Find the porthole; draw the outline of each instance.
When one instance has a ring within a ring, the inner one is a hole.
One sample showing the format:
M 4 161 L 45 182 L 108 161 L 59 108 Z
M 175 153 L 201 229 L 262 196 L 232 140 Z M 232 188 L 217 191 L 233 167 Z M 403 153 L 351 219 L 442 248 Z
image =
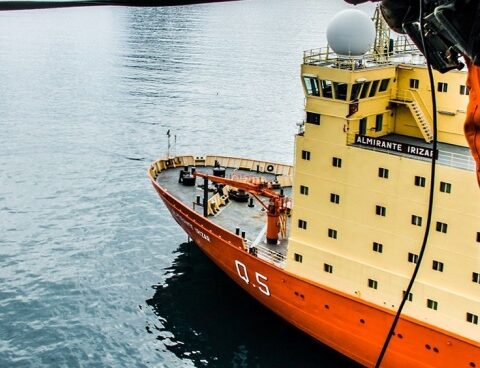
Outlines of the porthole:
M 431 346 L 428 344 L 426 344 L 425 347 L 428 351 L 429 350 L 431 349 Z

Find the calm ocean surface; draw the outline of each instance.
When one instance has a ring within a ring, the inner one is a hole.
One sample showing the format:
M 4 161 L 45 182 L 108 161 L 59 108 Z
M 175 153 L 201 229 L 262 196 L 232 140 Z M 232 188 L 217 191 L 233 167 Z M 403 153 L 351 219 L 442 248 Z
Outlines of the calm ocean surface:
M 191 245 L 156 196 L 145 174 L 150 161 L 166 154 L 168 128 L 176 137 L 175 154 L 231 154 L 292 163 L 295 126 L 303 117 L 303 100 L 299 70 L 303 50 L 324 46 L 327 21 L 346 4 L 340 0 L 255 0 L 166 8 L 78 8 L 0 13 L 0 367 L 348 367 L 354 364 L 295 330 L 250 299 Z M 372 6 L 362 8 L 371 13 Z

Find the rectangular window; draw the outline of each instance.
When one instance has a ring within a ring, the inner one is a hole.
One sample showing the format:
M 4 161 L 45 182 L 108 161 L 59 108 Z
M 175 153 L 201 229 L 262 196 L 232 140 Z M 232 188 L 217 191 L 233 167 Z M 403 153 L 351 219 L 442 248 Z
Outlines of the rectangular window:
M 333 273 L 333 266 L 325 263 L 324 266 L 324 271 L 328 273 Z
M 467 322 L 478 325 L 478 315 L 477 315 L 470 313 L 467 312 L 466 317 Z
M 438 309 L 438 302 L 430 299 L 427 299 L 427 307 L 431 309 L 436 310 Z
M 480 285 L 480 274 L 476 272 L 473 272 L 472 275 L 472 282 L 477 283 L 479 283 Z
M 334 82 L 333 83 L 335 94 L 335 98 L 340 100 L 344 100 L 345 102 L 347 95 L 347 89 L 348 85 L 346 83 L 342 83 Z
M 353 83 L 351 94 L 350 100 L 353 101 L 358 99 L 360 91 L 361 91 L 362 83 L 355 83 L 354 85 Z
M 308 195 L 309 189 L 309 187 L 301 185 L 300 186 L 300 193 L 303 195 Z
M 421 226 L 422 226 L 422 217 L 416 215 L 412 215 L 411 220 L 412 225 Z
M 413 294 L 411 292 L 407 295 L 409 296 L 405 299 L 408 301 L 412 302 L 413 300 Z M 405 292 L 405 289 L 402 293 L 402 296 L 405 297 L 406 290 Z
M 342 159 L 337 157 L 333 157 L 332 160 L 332 164 L 335 168 L 336 167 L 340 168 L 342 165 Z
M 441 181 L 440 184 L 440 191 L 446 193 L 451 193 L 451 183 L 449 183 Z
M 302 159 L 305 160 L 310 160 L 310 151 L 308 151 L 302 150 Z
M 418 89 L 419 87 L 419 80 L 417 79 L 410 79 L 410 88 L 413 89 Z
M 377 80 L 373 81 L 369 94 L 369 97 L 373 97 L 376 94 L 379 82 L 380 81 Z
M 306 123 L 317 125 L 320 125 L 320 114 L 316 113 L 308 112 L 306 112 Z
M 337 204 L 339 204 L 339 202 L 340 196 L 337 194 L 331 193 L 330 196 L 330 202 Z
M 362 92 L 361 90 L 360 98 L 362 99 L 366 97 L 367 97 L 367 93 L 368 93 L 371 82 L 369 81 L 363 83 Z
M 480 242 L 480 232 L 477 232 L 477 234 L 476 241 L 479 242 Z
M 301 219 L 299 219 L 298 222 L 298 227 L 302 229 L 306 229 L 307 227 L 307 221 L 305 221 Z
M 321 80 L 320 84 L 321 86 L 322 93 L 322 97 L 329 98 L 333 98 L 333 93 L 332 82 L 328 80 Z
M 380 84 L 379 91 L 379 92 L 383 92 L 387 90 L 389 85 L 390 79 L 388 78 L 384 79 L 383 79 Z
M 328 237 L 335 239 L 337 239 L 337 230 L 333 229 L 328 229 Z
M 375 252 L 382 253 L 383 251 L 383 244 L 377 242 L 373 242 L 373 251 Z
M 469 89 L 464 85 L 460 85 L 460 94 L 463 95 L 469 95 Z
M 425 187 L 426 182 L 426 178 L 424 177 L 419 176 L 415 176 L 415 184 L 416 186 Z
M 389 175 L 389 170 L 385 168 L 379 168 L 378 173 L 378 175 L 379 177 L 387 179 Z
M 432 269 L 440 272 L 443 272 L 444 265 L 443 262 L 436 261 L 434 260 L 432 265 Z
M 378 287 L 378 283 L 377 281 L 372 279 L 368 279 L 368 287 L 370 288 L 377 289 Z
M 378 132 L 382 130 L 383 126 L 383 114 L 379 114 L 377 115 L 376 116 L 375 131 Z
M 408 262 L 416 264 L 418 261 L 418 255 L 413 253 L 408 253 Z
M 438 85 L 437 91 L 440 92 L 447 92 L 448 88 L 448 84 L 447 83 L 439 82 Z
M 367 118 L 365 117 L 359 120 L 359 134 L 362 135 L 366 135 L 367 127 Z
M 301 254 L 295 253 L 294 254 L 294 260 L 297 262 L 302 263 L 303 259 L 303 256 Z
M 319 89 L 318 81 L 317 78 L 313 77 L 304 76 L 304 82 L 307 94 L 307 95 L 316 96 L 320 96 Z
M 386 208 L 382 206 L 376 205 L 376 215 L 381 216 L 386 216 Z
M 436 231 L 444 233 L 447 233 L 447 227 L 448 225 L 446 223 L 438 222 L 436 224 Z

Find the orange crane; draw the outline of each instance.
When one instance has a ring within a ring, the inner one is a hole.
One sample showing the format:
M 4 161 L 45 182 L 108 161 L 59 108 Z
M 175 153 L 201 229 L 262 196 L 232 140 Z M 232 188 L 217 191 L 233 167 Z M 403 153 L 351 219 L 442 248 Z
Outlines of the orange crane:
M 271 185 L 266 182 L 256 184 L 212 175 L 204 174 L 194 170 L 193 174 L 195 177 L 199 177 L 212 182 L 231 186 L 245 191 L 249 193 L 258 200 L 267 212 L 267 222 L 266 239 L 268 244 L 277 244 L 281 227 L 281 222 L 280 217 L 288 212 L 287 199 L 282 193 L 278 193 L 271 189 Z M 263 196 L 269 198 L 269 202 L 267 206 L 258 196 Z

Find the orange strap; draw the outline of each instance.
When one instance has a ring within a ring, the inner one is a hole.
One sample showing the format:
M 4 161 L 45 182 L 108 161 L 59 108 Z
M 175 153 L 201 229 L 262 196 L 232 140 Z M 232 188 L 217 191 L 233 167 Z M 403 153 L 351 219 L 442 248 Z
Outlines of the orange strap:
M 480 67 L 472 63 L 467 59 L 468 72 L 467 85 L 470 91 L 469 94 L 469 103 L 467 109 L 466 119 L 464 127 L 464 132 L 471 151 L 472 156 L 475 159 L 476 165 L 477 180 L 480 187 L 480 110 L 478 107 L 480 103 Z

